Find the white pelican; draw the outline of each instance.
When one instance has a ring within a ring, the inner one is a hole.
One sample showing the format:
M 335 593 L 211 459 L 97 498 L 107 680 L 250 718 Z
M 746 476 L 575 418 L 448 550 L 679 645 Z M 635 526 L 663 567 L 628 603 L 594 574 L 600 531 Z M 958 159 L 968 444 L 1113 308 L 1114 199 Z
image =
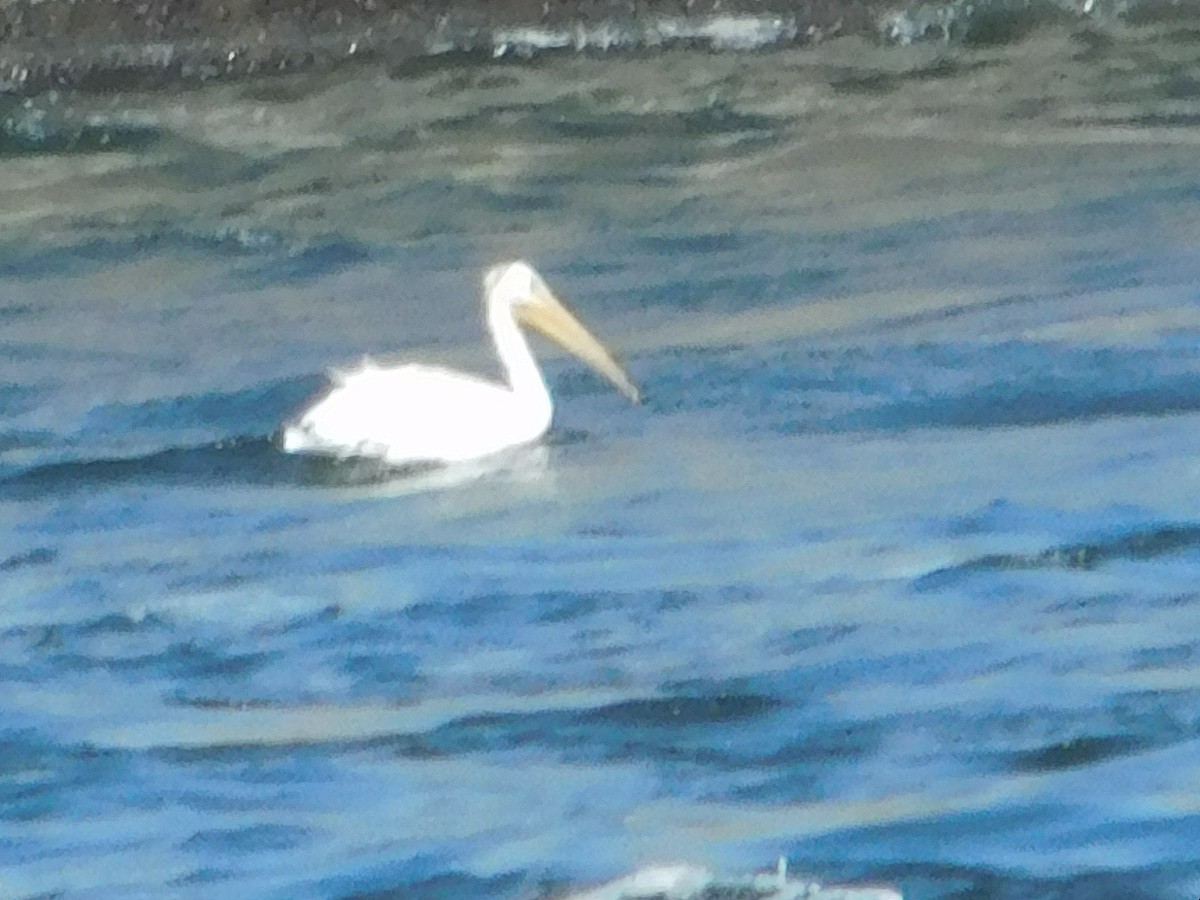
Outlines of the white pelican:
M 499 384 L 445 368 L 416 364 L 381 367 L 366 358 L 358 369 L 332 372 L 332 387 L 283 426 L 281 441 L 284 451 L 379 458 L 393 465 L 460 462 L 484 457 L 540 438 L 550 427 L 553 408 L 550 392 L 519 324 L 531 326 L 590 364 L 633 402 L 640 402 L 640 391 L 601 343 L 568 311 L 529 264 L 519 261 L 494 266 L 483 280 L 486 320 L 508 383 Z

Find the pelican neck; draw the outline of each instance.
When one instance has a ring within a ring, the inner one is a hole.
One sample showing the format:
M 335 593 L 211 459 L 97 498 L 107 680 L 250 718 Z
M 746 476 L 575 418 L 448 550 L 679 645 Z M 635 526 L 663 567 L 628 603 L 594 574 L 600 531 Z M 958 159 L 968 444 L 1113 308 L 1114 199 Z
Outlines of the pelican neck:
M 510 304 L 491 300 L 488 304 L 487 318 L 498 356 L 507 376 L 510 387 L 515 394 L 543 397 L 549 402 L 549 393 L 546 383 L 526 337 L 517 324 Z

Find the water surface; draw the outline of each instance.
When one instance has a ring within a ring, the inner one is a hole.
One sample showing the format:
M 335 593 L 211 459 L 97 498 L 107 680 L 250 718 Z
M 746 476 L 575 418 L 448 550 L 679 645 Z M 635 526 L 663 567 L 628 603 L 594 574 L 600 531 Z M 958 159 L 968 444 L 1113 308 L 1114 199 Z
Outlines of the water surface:
M 882 48 L 855 41 L 755 52 L 549 53 L 525 60 L 447 57 L 417 71 L 365 65 L 331 74 L 119 95 L 47 94 L 13 106 L 0 137 L 0 677 L 0 883 L 10 896 L 557 897 L 669 860 L 740 874 L 789 858 L 793 869 L 824 881 L 889 881 L 910 897 L 1193 897 L 1200 891 L 1199 595 L 1200 359 L 1197 53 L 1185 30 L 1154 26 L 1105 37 L 1048 28 L 1013 46 Z M 335 363 L 412 354 L 495 371 L 478 323 L 479 272 L 509 257 L 527 257 L 623 355 L 648 398 L 634 408 L 572 361 L 544 352 L 559 412 L 549 441 L 472 478 L 381 478 L 377 470 L 283 456 L 268 437 Z

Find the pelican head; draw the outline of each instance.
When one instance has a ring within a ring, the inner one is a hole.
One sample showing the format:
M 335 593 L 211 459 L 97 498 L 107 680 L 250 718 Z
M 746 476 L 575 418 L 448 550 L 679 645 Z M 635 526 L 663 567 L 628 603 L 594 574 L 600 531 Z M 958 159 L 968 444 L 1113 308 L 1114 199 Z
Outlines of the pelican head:
M 509 308 L 518 323 L 533 328 L 582 360 L 610 381 L 618 390 L 635 403 L 640 402 L 640 391 L 610 352 L 578 320 L 547 286 L 539 274 L 526 262 L 516 261 L 493 266 L 484 276 L 485 300 L 489 307 L 500 305 Z

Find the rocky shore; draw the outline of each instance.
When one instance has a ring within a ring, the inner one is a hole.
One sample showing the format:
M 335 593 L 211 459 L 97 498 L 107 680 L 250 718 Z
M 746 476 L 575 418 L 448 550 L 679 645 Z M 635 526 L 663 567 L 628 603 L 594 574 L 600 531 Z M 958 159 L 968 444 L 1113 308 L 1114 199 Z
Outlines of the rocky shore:
M 0 94 L 21 95 L 61 87 L 101 90 L 195 82 L 263 73 L 329 68 L 367 57 L 401 66 L 448 52 L 501 55 L 538 45 L 600 48 L 620 43 L 716 42 L 800 42 L 871 31 L 895 0 L 457 0 L 451 3 L 434 0 L 0 0 Z

